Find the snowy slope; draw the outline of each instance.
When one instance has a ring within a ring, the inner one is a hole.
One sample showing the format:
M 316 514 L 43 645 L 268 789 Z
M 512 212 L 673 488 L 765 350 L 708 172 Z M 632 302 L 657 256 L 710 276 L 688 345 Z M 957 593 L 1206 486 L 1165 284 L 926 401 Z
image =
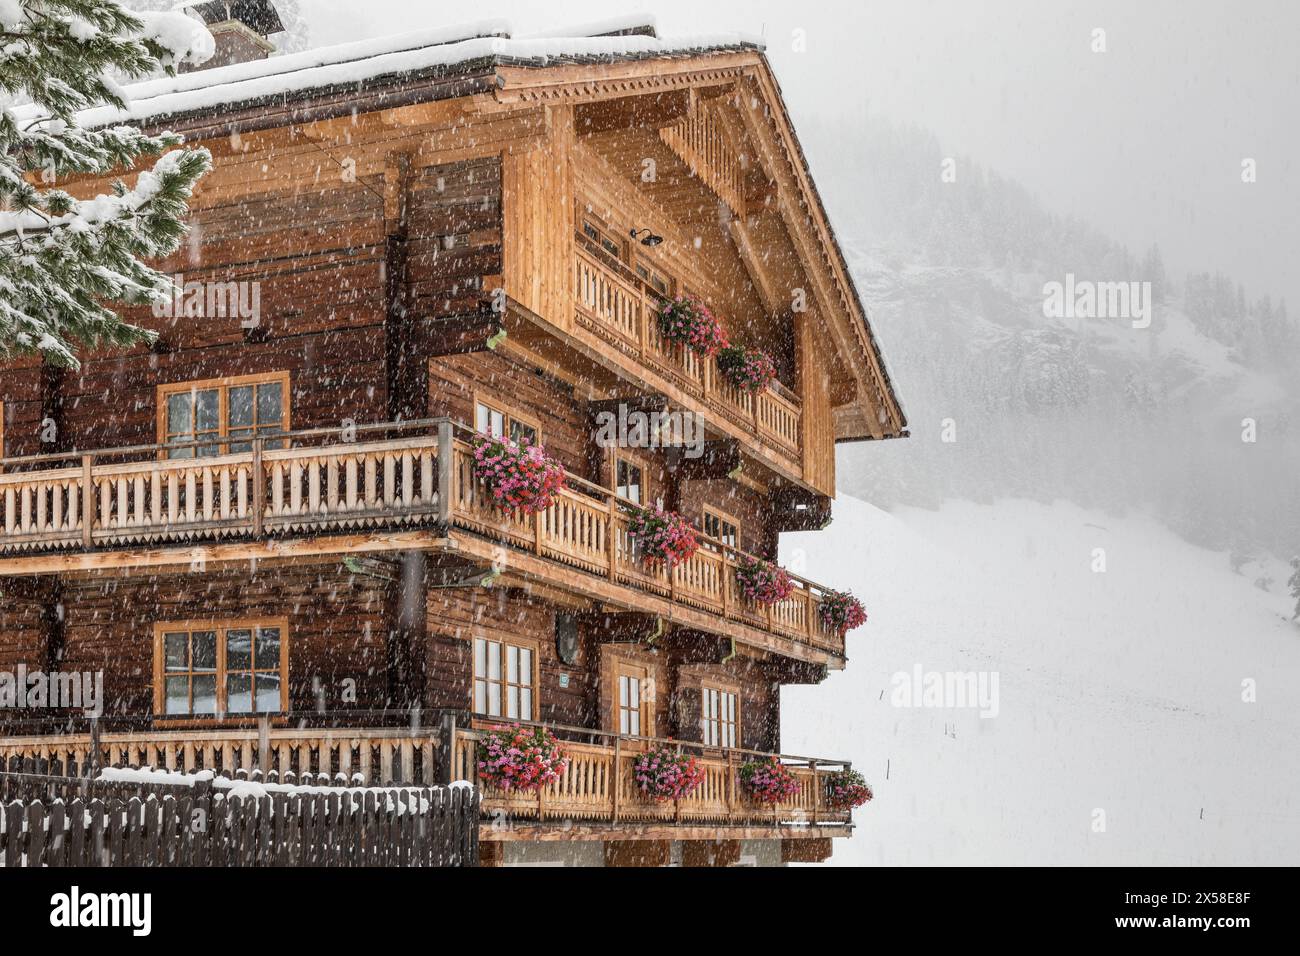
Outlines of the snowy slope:
M 1274 567 L 1272 594 L 1252 586 L 1257 570 L 1234 576 L 1225 555 L 1194 548 L 1149 519 L 1105 517 L 1062 502 L 1052 506 L 1013 501 L 987 506 L 955 502 L 936 513 L 905 509 L 890 515 L 854 498 L 839 498 L 832 527 L 817 534 L 783 536 L 783 562 L 833 586 L 850 587 L 865 600 L 871 620 L 849 638 L 850 666 L 819 686 L 786 688 L 783 699 L 783 749 L 852 759 L 876 789 L 876 800 L 855 812 L 859 828 L 852 841 L 837 841 L 834 864 L 1293 864 L 1300 859 L 1300 803 L 1289 784 L 1300 777 L 1300 714 L 1294 690 L 1300 681 L 1300 629 L 1285 621 L 1284 568 Z M 974 710 L 907 709 L 890 706 L 891 676 L 919 664 L 926 670 L 998 672 L 999 715 L 982 720 Z M 1242 680 L 1257 682 L 1258 703 L 1242 703 Z M 1094 548 L 1105 548 L 1107 572 L 1092 572 Z M 1105 833 L 1091 832 L 1097 808 L 1105 811 Z

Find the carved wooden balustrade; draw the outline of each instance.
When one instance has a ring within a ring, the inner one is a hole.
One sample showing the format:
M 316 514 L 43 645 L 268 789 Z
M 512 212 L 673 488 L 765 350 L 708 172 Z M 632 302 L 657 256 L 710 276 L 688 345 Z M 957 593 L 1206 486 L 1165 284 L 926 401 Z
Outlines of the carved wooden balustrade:
M 738 390 L 718 370 L 716 362 L 663 338 L 656 316 L 662 297 L 633 273 L 616 267 L 579 237 L 575 242 L 575 276 L 578 319 L 622 351 L 654 367 L 714 411 L 750 430 L 757 438 L 796 462 L 801 448 L 802 409 L 797 397 L 777 381 L 758 395 Z
M 568 763 L 559 780 L 532 792 L 505 792 L 477 779 L 477 745 L 487 731 L 479 729 L 456 730 L 453 777 L 473 782 L 482 788 L 484 813 L 492 818 L 504 814 L 513 819 L 536 821 L 570 820 L 576 823 L 639 824 L 655 823 L 760 826 L 816 825 L 843 827 L 851 824 L 850 812 L 830 808 L 826 801 L 826 776 L 832 772 L 850 767 L 847 762 L 780 755 L 780 759 L 798 781 L 799 789 L 791 798 L 776 805 L 759 804 L 748 797 L 740 782 L 739 769 L 746 761 L 768 759 L 773 755 L 740 749 L 724 750 L 681 741 L 623 735 L 590 729 L 521 722 L 523 726 L 548 726 L 557 736 Z M 634 764 L 640 752 L 663 745 L 696 757 L 705 775 L 697 789 L 681 800 L 655 801 L 641 793 L 634 778 Z
M 690 559 L 669 570 L 643 562 L 627 529 L 632 504 L 572 474 L 550 508 L 528 517 L 499 510 L 474 475 L 468 430 L 445 419 L 361 427 L 357 441 L 343 441 L 335 430 L 311 430 L 258 438 L 248 451 L 211 457 L 162 458 L 189 445 L 99 451 L 73 456 L 75 467 L 58 455 L 6 460 L 0 476 L 0 556 L 113 548 L 160 543 L 195 543 L 421 527 L 462 528 L 499 540 L 571 568 L 840 654 L 844 636 L 823 626 L 817 611 L 824 588 L 795 575 L 792 596 L 768 608 L 754 605 L 739 594 L 735 571 L 748 554 L 701 535 L 704 546 Z M 363 436 L 388 430 L 402 434 L 372 441 Z

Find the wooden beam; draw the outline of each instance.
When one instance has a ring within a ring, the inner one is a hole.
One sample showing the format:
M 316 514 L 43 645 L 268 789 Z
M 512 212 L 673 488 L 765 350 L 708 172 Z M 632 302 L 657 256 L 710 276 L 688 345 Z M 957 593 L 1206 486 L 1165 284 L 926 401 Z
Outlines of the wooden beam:
M 852 826 L 723 826 L 709 825 L 705 826 L 650 824 L 641 825 L 629 824 L 610 825 L 590 824 L 582 825 L 570 820 L 557 820 L 552 823 L 535 823 L 519 820 L 511 820 L 505 823 L 485 823 L 480 826 L 480 841 L 487 842 L 635 841 L 640 840 L 709 840 L 724 839 L 747 840 L 813 840 L 852 837 Z
M 575 109 L 575 132 L 579 135 L 591 135 L 618 130 L 649 127 L 659 128 L 668 125 L 689 114 L 691 107 L 691 89 L 669 91 L 653 95 L 639 95 L 590 103 L 579 104 Z

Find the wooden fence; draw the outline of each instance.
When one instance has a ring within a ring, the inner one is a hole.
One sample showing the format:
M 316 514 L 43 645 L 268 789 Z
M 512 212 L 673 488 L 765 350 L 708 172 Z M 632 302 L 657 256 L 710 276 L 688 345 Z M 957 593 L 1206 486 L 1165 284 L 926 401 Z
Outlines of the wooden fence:
M 0 867 L 112 866 L 252 866 L 407 867 L 476 866 L 478 861 L 479 794 L 469 786 L 393 788 L 263 786 L 257 781 L 202 777 L 187 783 L 100 780 L 81 777 L 0 773 Z

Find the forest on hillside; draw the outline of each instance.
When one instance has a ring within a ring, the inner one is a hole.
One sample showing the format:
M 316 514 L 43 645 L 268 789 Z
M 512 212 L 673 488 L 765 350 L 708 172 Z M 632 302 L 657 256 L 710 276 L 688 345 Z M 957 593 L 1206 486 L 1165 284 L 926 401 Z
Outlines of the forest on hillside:
M 848 123 L 807 124 L 800 129 L 908 415 L 913 437 L 902 441 L 844 447 L 840 457 L 842 489 L 883 506 L 905 504 L 932 507 L 951 497 L 987 502 L 999 498 L 1064 499 L 1118 513 L 1138 510 L 1151 514 L 1194 543 L 1231 552 L 1234 564 L 1266 552 L 1285 559 L 1300 551 L 1300 375 L 1300 332 L 1283 299 L 1245 288 L 1206 262 L 1167 267 L 1155 245 L 1137 254 L 1076 219 L 1055 215 L 1019 184 L 959 157 L 955 182 L 943 180 L 945 151 L 932 133 L 868 115 Z M 1044 315 L 1044 284 L 1067 276 L 1098 282 L 1149 282 L 1153 304 L 1150 328 L 1136 329 L 1125 319 L 1056 319 Z

